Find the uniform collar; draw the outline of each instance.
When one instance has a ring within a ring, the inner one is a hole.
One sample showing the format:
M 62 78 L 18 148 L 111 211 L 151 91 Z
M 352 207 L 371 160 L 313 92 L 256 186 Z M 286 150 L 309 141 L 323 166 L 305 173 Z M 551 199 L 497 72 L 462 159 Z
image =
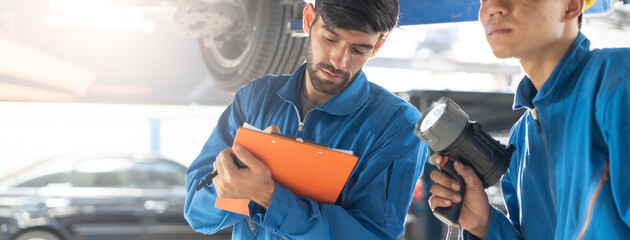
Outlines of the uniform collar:
M 348 87 L 340 93 L 335 95 L 322 105 L 316 108 L 316 109 L 335 115 L 341 116 L 350 114 L 357 111 L 368 99 L 370 90 L 368 80 L 361 69 L 360 72 Z M 297 106 L 301 106 L 300 94 L 302 85 L 304 81 L 304 76 L 306 69 L 306 63 L 303 63 L 290 77 L 286 84 L 282 87 L 278 93 L 279 97 Z
M 522 80 L 517 88 L 513 108 L 516 110 L 520 109 L 524 107 L 530 108 L 534 108 L 534 104 L 543 101 L 563 87 L 563 85 L 575 80 L 572 76 L 577 70 L 590 53 L 590 41 L 580 32 L 573 44 L 571 48 L 557 65 L 547 81 L 544 83 L 539 91 L 536 89 L 530 79 L 526 75 Z

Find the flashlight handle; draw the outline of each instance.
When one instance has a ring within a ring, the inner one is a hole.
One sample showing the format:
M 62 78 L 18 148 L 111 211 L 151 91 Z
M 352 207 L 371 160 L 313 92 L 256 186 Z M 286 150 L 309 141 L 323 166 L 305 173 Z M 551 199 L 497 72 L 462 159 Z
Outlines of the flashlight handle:
M 455 170 L 454 165 L 454 161 L 446 156 L 443 159 L 444 163 L 442 165 L 440 170 L 448 176 L 456 180 L 460 186 L 460 190 L 456 193 L 460 194 L 462 200 L 458 203 L 452 202 L 452 205 L 448 207 L 440 207 L 433 209 L 433 213 L 437 218 L 443 222 L 448 225 L 457 225 L 463 202 L 465 190 L 465 183 L 463 179 Z

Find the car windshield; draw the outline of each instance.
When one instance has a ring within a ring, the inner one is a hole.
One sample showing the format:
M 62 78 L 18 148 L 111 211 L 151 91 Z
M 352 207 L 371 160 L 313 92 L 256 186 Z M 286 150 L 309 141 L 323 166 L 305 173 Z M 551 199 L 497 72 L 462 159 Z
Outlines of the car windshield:
M 28 174 L 32 176 L 38 176 L 26 181 L 16 184 L 15 187 L 131 187 L 135 185 L 132 179 L 131 172 L 134 164 L 131 160 L 122 158 L 99 158 L 82 161 L 76 164 L 73 169 L 62 168 L 63 171 L 58 171 L 61 169 L 49 169 L 48 173 L 37 169 L 38 174 Z
M 70 161 L 62 161 L 61 159 L 51 158 L 36 163 L 13 172 L 10 174 L 4 176 L 0 185 L 3 187 L 12 187 L 25 184 L 26 182 L 31 182 L 25 185 L 40 185 L 49 182 L 58 177 L 63 173 L 71 170 L 73 163 Z

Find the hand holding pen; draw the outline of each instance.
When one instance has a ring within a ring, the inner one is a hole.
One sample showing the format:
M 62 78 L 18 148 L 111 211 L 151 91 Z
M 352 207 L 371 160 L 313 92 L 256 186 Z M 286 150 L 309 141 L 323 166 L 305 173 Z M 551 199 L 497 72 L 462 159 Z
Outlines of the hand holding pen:
M 195 188 L 198 192 L 203 186 L 212 184 L 212 179 L 216 177 L 218 175 L 218 171 L 215 170 Z M 247 168 L 247 167 L 241 160 L 237 158 L 233 152 L 232 155 L 232 156 L 234 164 L 239 168 Z
M 266 164 L 258 159 L 245 148 L 237 144 L 232 147 L 229 147 L 220 152 L 217 156 L 213 165 L 214 172 L 207 177 L 196 189 L 199 190 L 205 186 L 213 184 L 218 196 L 226 198 L 234 198 L 249 199 L 257 203 L 265 208 L 269 205 L 272 196 L 275 190 L 275 182 L 271 176 L 271 171 Z M 273 125 L 263 131 L 269 133 L 280 133 L 279 128 Z

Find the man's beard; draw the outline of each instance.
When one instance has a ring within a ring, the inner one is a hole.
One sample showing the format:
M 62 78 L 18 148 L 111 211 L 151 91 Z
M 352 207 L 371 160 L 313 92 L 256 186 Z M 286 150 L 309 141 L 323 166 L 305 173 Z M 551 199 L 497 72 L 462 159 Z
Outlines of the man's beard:
M 307 64 L 308 72 L 312 85 L 316 91 L 330 95 L 335 95 L 341 92 L 346 89 L 353 80 L 356 75 L 351 77 L 350 73 L 342 70 L 336 69 L 333 66 L 320 62 L 314 65 L 311 46 L 309 38 L 309 44 L 307 48 L 307 58 L 306 60 Z M 325 79 L 319 78 L 316 73 L 321 69 L 323 69 L 335 75 L 341 76 L 343 79 L 343 81 L 337 84 Z

